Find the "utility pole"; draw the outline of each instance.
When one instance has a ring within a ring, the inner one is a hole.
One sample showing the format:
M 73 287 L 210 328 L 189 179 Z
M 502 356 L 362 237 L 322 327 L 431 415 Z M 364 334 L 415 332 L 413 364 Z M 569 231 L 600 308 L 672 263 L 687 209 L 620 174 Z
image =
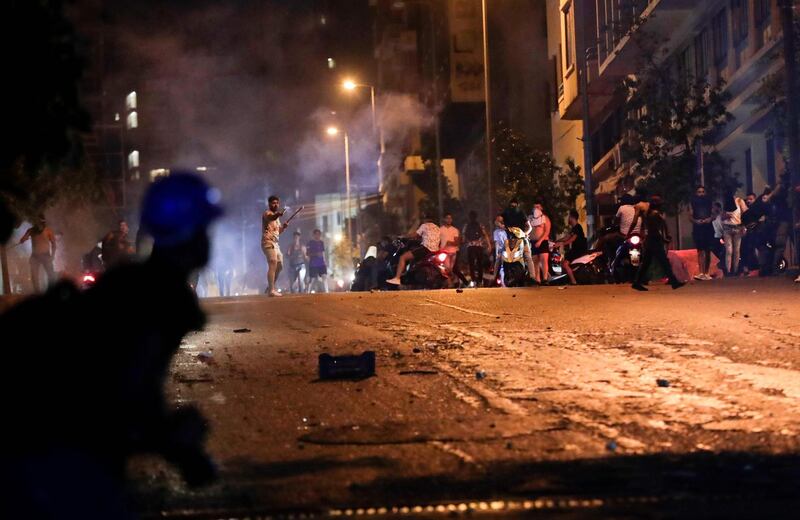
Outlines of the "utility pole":
M 0 245 L 0 268 L 2 271 L 2 294 L 7 295 L 11 294 L 10 278 L 8 270 L 8 263 L 6 246 L 1 244 Z
M 441 224 L 444 212 L 443 203 L 443 193 L 441 163 L 440 114 L 438 113 L 440 100 L 438 90 L 438 76 L 437 43 L 437 35 L 433 4 L 422 4 L 427 6 L 429 17 L 431 48 L 432 76 L 432 92 L 434 104 L 434 108 L 437 112 L 434 122 L 435 124 L 435 167 L 434 169 L 436 177 L 438 213 L 438 223 Z
M 800 185 L 800 125 L 798 118 L 800 111 L 797 98 L 798 94 L 796 52 L 796 44 L 794 30 L 794 23 L 793 0 L 779 0 L 780 11 L 783 34 L 783 46 L 785 74 L 785 91 L 788 127 L 786 131 L 788 140 L 789 156 L 788 166 L 790 175 L 790 184 L 789 188 Z M 794 206 L 793 233 L 793 239 L 795 246 L 795 261 L 800 261 L 800 233 L 798 229 L 798 209 Z M 793 206 L 800 204 L 800 197 L 794 194 Z
M 580 92 L 582 99 L 582 134 L 584 173 L 584 190 L 587 221 L 587 238 L 592 239 L 595 234 L 595 223 L 594 192 L 592 174 L 592 158 L 590 124 L 590 107 L 588 93 L 588 65 L 589 57 L 593 52 L 594 48 L 588 47 L 581 53 L 579 70 Z
M 485 108 L 485 120 L 486 126 L 485 130 L 486 148 L 487 178 L 488 216 L 489 222 L 494 222 L 493 203 L 492 166 L 491 126 L 490 67 L 488 37 L 488 25 L 486 0 L 481 0 L 482 20 L 483 47 L 484 69 L 484 86 Z

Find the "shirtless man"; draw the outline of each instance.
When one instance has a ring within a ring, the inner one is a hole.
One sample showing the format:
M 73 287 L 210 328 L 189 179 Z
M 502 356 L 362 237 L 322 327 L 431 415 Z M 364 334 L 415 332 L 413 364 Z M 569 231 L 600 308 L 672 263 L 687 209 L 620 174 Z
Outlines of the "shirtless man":
M 533 277 L 536 282 L 542 284 L 548 283 L 549 279 L 549 237 L 551 229 L 551 220 L 544 214 L 542 205 L 535 202 L 533 211 L 529 217 L 529 221 L 531 228 L 530 239 L 533 258 L 534 271 Z

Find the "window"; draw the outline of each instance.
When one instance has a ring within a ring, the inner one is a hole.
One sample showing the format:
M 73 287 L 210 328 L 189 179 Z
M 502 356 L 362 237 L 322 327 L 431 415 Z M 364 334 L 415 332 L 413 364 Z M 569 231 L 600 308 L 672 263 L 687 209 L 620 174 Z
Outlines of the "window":
M 133 129 L 138 128 L 138 116 L 136 111 L 133 111 L 128 114 L 126 121 L 126 127 L 129 129 Z
M 712 19 L 713 58 L 715 65 L 723 66 L 727 58 L 728 48 L 728 37 L 727 12 L 724 8 Z
M 746 189 L 747 193 L 753 193 L 753 183 L 752 162 L 752 158 L 751 149 L 748 148 L 745 153 L 745 181 Z
M 776 183 L 775 147 L 774 138 L 770 136 L 766 138 L 766 156 L 767 178 L 767 182 L 769 185 L 774 187 Z
M 709 31 L 703 28 L 702 32 L 695 37 L 694 49 L 695 57 L 695 76 L 698 78 L 704 78 L 708 75 L 709 61 L 709 49 L 710 45 Z
M 761 27 L 769 23 L 771 18 L 771 0 L 754 0 L 754 19 L 756 26 Z
M 126 110 L 133 110 L 137 109 L 137 95 L 135 91 L 131 91 L 126 97 Z
M 679 77 L 684 83 L 689 83 L 694 75 L 693 64 L 693 59 L 694 49 L 691 45 L 677 55 L 677 69 Z
M 128 167 L 129 169 L 138 168 L 139 166 L 139 152 L 136 150 L 134 150 L 129 153 L 128 158 Z
M 733 34 L 734 44 L 738 46 L 747 39 L 749 31 L 748 2 L 747 0 L 732 0 L 731 5 L 731 10 L 733 29 Z
M 564 37 L 564 61 L 567 72 L 574 66 L 575 54 L 574 29 L 574 14 L 571 3 L 569 3 L 564 6 L 563 11 Z

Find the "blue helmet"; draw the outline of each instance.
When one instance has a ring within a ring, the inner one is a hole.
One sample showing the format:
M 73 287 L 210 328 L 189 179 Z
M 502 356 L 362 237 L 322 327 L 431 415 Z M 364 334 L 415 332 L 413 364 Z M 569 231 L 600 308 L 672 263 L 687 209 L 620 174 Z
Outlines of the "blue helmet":
M 199 230 L 207 228 L 209 224 L 223 213 L 222 207 L 218 204 L 220 196 L 219 191 L 210 187 L 201 177 L 192 173 L 178 171 L 156 180 L 146 191 L 142 205 L 141 228 L 152 236 L 155 244 L 165 246 L 175 246 L 189 241 Z

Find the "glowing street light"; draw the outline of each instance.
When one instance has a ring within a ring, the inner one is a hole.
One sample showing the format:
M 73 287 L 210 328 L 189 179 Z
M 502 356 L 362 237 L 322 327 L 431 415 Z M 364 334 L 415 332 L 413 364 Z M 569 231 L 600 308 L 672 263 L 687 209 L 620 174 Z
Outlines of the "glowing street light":
M 351 197 L 350 174 L 349 143 L 349 137 L 346 130 L 342 133 L 344 134 L 345 168 L 346 194 L 346 204 L 347 218 L 351 220 Z M 326 130 L 327 136 L 334 137 L 339 134 L 339 129 L 335 126 L 329 126 Z M 352 238 L 353 236 L 350 229 L 348 229 L 348 233 Z
M 354 79 L 349 78 L 342 81 L 341 87 L 345 90 L 351 92 L 358 88 L 367 88 L 370 90 L 371 110 L 373 135 L 377 140 L 379 154 L 379 158 L 377 162 L 378 190 L 381 191 L 382 187 L 382 160 L 385 148 L 382 129 L 378 130 L 376 111 L 376 91 L 373 85 L 357 83 Z

